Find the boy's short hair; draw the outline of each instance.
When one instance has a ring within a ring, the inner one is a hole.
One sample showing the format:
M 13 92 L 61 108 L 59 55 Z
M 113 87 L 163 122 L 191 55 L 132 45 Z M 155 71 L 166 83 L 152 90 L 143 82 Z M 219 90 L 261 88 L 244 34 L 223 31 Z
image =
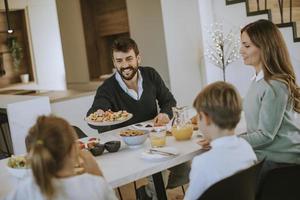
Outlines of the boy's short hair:
M 112 56 L 113 54 L 113 52 L 116 51 L 125 52 L 125 53 L 131 50 L 132 48 L 135 53 L 136 56 L 139 55 L 139 51 L 138 47 L 136 43 L 133 39 L 126 37 L 122 37 L 115 39 L 112 45 L 111 50 Z
M 208 85 L 199 93 L 194 101 L 193 105 L 197 111 L 197 113 L 203 112 L 210 116 L 212 120 L 219 128 L 224 129 L 234 129 L 240 120 L 241 112 L 242 108 L 240 95 L 239 95 L 234 86 L 228 83 L 221 81 L 219 81 Z

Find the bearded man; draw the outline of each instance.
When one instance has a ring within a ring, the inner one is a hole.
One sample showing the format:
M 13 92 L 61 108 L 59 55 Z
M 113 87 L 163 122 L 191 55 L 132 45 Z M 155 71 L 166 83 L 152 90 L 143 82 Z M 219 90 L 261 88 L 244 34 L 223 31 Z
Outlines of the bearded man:
M 133 114 L 133 117 L 129 120 L 123 123 L 117 125 L 102 127 L 95 127 L 99 132 L 103 132 L 141 122 L 154 119 L 154 125 L 159 126 L 167 124 L 172 117 L 172 107 L 176 106 L 176 101 L 173 96 L 156 70 L 151 67 L 144 67 L 140 66 L 141 58 L 136 42 L 130 38 L 117 38 L 112 45 L 112 55 L 113 63 L 116 69 L 116 73 L 108 79 L 98 88 L 92 105 L 87 114 L 88 115 L 98 110 L 102 110 L 105 111 L 109 109 L 115 112 L 122 110 L 126 110 L 128 112 Z M 159 106 L 159 114 L 158 112 L 157 103 Z

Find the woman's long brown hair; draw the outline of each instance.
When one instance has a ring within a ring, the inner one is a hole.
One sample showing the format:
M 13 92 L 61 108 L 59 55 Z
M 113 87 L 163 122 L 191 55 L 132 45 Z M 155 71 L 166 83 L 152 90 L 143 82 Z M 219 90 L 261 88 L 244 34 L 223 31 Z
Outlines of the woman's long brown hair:
M 277 27 L 271 21 L 265 20 L 259 20 L 245 26 L 241 31 L 241 33 L 246 32 L 251 40 L 255 46 L 259 48 L 261 52 L 261 57 L 263 66 L 262 69 L 264 73 L 264 79 L 268 82 L 271 80 L 277 80 L 285 84 L 289 91 L 289 101 L 292 105 L 294 111 L 300 113 L 300 91 L 299 87 L 296 82 L 296 78 L 295 74 L 286 45 L 283 38 L 281 33 Z
M 42 116 L 38 118 L 36 124 L 31 128 L 27 137 L 26 144 L 29 151 L 30 159 L 30 163 L 35 180 L 40 189 L 41 193 L 46 196 L 47 199 L 51 199 L 55 196 L 55 191 L 54 187 L 52 183 L 52 179 L 56 176 L 57 172 L 63 168 L 64 164 L 64 160 L 69 154 L 76 139 L 76 135 L 73 128 L 64 119 L 53 116 Z

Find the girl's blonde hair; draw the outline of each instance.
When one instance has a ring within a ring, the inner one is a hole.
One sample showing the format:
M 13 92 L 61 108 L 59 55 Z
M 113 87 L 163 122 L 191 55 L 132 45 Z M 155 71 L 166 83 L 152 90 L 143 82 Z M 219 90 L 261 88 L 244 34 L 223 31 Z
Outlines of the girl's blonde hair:
M 56 177 L 58 171 L 62 169 L 64 165 L 64 160 L 69 154 L 71 150 L 73 145 L 76 141 L 77 137 L 74 129 L 70 126 L 68 122 L 61 118 L 53 116 L 40 116 L 37 120 L 36 124 L 31 128 L 27 137 L 26 140 L 27 149 L 29 152 L 30 163 L 35 180 L 40 189 L 42 194 L 46 196 L 49 199 L 53 199 L 55 192 L 52 182 L 52 178 Z
M 300 111 L 300 90 L 296 82 L 296 78 L 294 70 L 290 60 L 289 54 L 285 43 L 281 33 L 277 27 L 271 21 L 265 20 L 259 20 L 245 26 L 241 31 L 241 33 L 246 32 L 254 45 L 260 49 L 261 53 L 262 65 L 263 63 L 262 69 L 264 73 L 264 79 L 268 82 L 271 80 L 277 80 L 285 84 L 289 91 L 289 101 L 293 108 L 293 110 L 299 113 Z

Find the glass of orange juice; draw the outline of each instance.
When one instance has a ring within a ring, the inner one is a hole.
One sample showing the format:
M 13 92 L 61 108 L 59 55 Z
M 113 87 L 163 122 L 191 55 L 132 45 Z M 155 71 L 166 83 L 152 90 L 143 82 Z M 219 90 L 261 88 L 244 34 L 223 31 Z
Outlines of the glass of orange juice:
M 166 132 L 164 131 L 160 131 L 162 132 L 150 132 L 150 137 L 151 147 L 154 148 L 158 147 L 162 147 L 166 145 Z

